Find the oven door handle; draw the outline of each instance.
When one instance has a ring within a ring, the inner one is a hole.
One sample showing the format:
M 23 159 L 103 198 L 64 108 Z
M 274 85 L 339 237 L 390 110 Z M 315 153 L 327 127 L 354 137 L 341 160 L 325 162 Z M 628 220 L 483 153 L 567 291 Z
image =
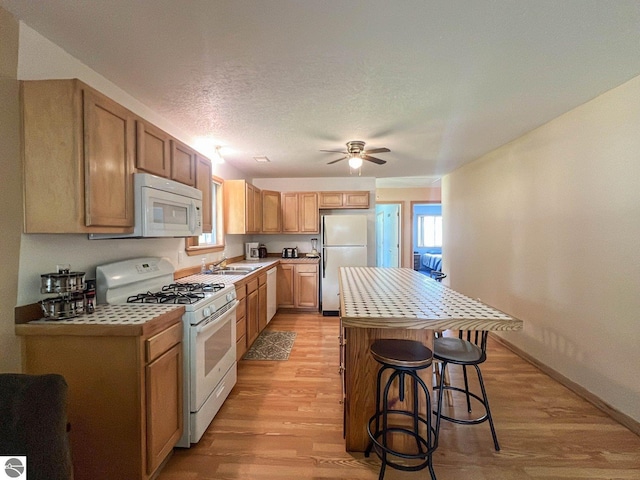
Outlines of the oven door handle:
M 224 322 L 228 316 L 235 313 L 235 312 L 240 301 L 236 300 L 232 308 L 231 308 L 220 317 L 214 321 L 209 322 L 202 325 L 196 325 L 196 329 L 197 334 L 204 333 L 213 328 Z

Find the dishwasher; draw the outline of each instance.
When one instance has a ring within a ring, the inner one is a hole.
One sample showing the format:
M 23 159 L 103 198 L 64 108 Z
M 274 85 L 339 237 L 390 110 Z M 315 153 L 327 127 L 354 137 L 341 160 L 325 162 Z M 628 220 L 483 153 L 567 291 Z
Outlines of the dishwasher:
M 277 268 L 275 267 L 267 271 L 267 322 L 268 324 L 275 314 L 277 309 L 276 291 L 277 287 L 276 282 L 276 276 Z

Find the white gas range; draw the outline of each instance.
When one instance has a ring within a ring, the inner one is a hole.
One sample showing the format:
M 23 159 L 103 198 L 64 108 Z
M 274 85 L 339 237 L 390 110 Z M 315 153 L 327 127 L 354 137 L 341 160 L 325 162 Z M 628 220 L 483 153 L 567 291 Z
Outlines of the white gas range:
M 174 280 L 174 267 L 167 258 L 147 257 L 111 263 L 96 267 L 96 296 L 98 304 L 179 304 L 185 307 L 183 318 L 184 371 L 183 434 L 177 445 L 182 448 L 198 442 L 234 386 L 237 378 L 236 355 L 236 310 L 238 303 L 234 286 L 217 283 L 186 283 Z

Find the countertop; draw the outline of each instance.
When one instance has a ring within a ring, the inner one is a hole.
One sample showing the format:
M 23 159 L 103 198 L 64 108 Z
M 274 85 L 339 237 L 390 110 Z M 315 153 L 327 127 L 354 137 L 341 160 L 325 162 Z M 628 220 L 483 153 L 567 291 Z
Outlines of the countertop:
M 165 328 L 183 315 L 185 306 L 173 304 L 169 305 L 147 304 L 123 304 L 121 305 L 97 305 L 94 313 L 63 320 L 42 319 L 15 325 L 15 331 L 17 335 L 90 335 L 101 336 L 105 335 L 124 336 L 132 336 L 149 335 Z
M 473 330 L 519 330 L 523 328 L 523 322 L 481 302 L 470 298 L 409 268 L 347 267 L 342 267 L 339 274 L 342 321 L 344 327 L 406 329 L 422 329 L 441 330 L 450 329 Z

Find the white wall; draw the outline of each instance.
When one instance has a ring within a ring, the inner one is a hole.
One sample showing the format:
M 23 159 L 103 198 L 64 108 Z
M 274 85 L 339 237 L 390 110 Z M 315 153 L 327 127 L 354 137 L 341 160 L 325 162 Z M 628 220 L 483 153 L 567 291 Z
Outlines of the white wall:
M 640 422 L 640 347 L 640 81 L 637 77 L 443 178 L 442 198 L 445 233 L 443 257 L 452 287 L 524 320 L 524 331 L 505 334 L 507 340 L 635 420 Z

